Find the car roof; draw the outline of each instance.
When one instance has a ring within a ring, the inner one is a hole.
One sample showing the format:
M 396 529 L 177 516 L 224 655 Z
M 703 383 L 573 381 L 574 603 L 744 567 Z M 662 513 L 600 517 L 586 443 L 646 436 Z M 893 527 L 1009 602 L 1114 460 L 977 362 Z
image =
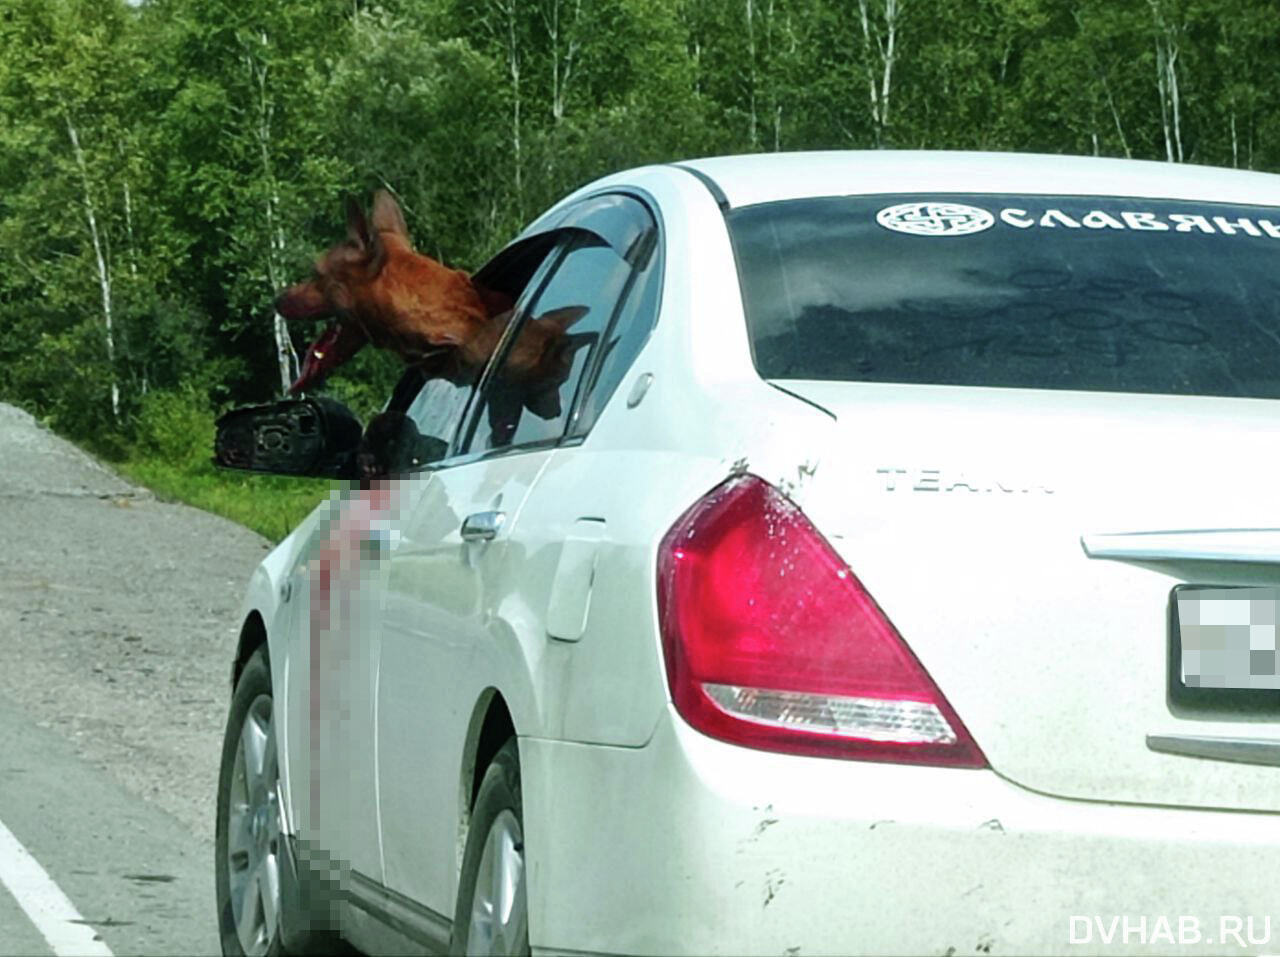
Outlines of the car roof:
M 860 194 L 976 193 L 1117 196 L 1192 200 L 1280 206 L 1280 176 L 1239 170 L 1151 161 L 1035 154 L 932 151 L 835 151 L 756 154 L 698 159 L 677 164 L 711 181 L 732 208 L 789 199 Z

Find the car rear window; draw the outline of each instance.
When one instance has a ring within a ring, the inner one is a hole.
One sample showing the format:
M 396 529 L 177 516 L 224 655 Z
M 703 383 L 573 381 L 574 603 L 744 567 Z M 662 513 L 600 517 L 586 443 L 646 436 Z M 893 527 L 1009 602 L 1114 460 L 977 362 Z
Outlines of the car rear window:
M 943 194 L 834 197 L 777 202 L 730 211 L 728 217 L 756 365 L 762 377 L 1277 398 L 1280 393 L 1280 208 L 1134 198 Z

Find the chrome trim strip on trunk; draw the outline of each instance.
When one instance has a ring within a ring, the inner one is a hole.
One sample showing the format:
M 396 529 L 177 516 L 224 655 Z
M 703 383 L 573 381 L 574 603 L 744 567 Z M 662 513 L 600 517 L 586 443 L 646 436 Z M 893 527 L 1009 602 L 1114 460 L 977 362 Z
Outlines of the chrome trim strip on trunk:
M 1280 766 L 1280 740 L 1182 735 L 1146 735 L 1146 743 L 1149 750 L 1176 755 L 1259 765 Z
M 1205 529 L 1207 530 L 1149 531 L 1128 533 L 1083 535 L 1080 540 L 1083 550 L 1089 558 L 1167 560 L 1194 560 L 1236 562 L 1280 562 L 1280 529 Z

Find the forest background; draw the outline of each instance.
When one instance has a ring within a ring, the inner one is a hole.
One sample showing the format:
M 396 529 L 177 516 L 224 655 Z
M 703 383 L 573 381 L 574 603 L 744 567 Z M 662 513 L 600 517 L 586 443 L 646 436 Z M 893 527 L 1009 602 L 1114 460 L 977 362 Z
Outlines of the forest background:
M 702 155 L 800 149 L 945 148 L 1123 156 L 1266 170 L 1280 170 L 1280 9 L 1270 0 L 0 0 L 0 400 L 13 402 L 146 484 L 242 520 L 277 538 L 325 488 L 218 473 L 208 464 L 214 414 L 226 407 L 280 396 L 312 328 L 286 329 L 271 308 L 275 292 L 306 275 L 315 254 L 342 236 L 341 196 L 386 188 L 398 195 L 420 249 L 454 266 L 475 269 L 545 207 L 578 185 L 617 169 Z M 330 381 L 329 391 L 366 415 L 376 407 L 398 374 L 398 359 L 367 349 Z

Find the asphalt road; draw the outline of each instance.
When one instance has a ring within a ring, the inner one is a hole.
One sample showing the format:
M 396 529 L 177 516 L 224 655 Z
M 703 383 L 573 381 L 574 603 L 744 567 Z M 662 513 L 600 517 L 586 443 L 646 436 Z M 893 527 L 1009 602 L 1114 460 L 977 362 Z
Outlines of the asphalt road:
M 0 957 L 107 952 L 123 955 L 213 954 L 218 950 L 214 923 L 212 834 L 218 758 L 228 696 L 228 669 L 237 633 L 236 612 L 247 577 L 268 546 L 262 538 L 234 524 L 186 506 L 164 503 L 117 477 L 13 407 L 0 404 Z

